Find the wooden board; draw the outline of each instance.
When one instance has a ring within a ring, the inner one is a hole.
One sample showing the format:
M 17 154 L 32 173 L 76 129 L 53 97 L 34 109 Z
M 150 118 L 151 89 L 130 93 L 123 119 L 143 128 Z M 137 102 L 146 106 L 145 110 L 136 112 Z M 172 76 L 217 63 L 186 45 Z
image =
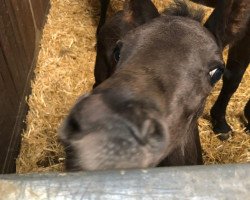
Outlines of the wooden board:
M 49 0 L 0 0 L 0 92 L 0 173 L 10 173 L 15 172 L 15 159 L 19 151 L 20 137 L 21 131 L 24 125 L 23 121 L 27 111 L 27 106 L 25 102 L 25 96 L 30 92 L 30 81 L 32 74 L 38 51 L 38 46 L 47 10 L 48 10 Z
M 0 191 L 2 199 L 18 199 L 22 200 L 37 199 L 78 199 L 87 200 L 91 199 L 106 200 L 133 200 L 131 199 L 149 200 L 158 199 L 156 200 L 187 199 L 205 200 L 212 199 L 232 199 L 247 200 L 250 196 L 250 164 L 224 165 L 181 167 L 158 168 L 147 170 L 113 171 L 93 172 L 62 174 L 39 174 L 0 176 Z

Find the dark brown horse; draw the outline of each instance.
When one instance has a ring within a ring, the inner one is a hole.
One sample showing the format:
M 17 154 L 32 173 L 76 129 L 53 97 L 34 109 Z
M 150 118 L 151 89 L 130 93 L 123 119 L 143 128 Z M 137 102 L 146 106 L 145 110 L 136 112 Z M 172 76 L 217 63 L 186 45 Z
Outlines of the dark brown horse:
M 222 46 L 227 45 L 230 41 L 234 40 L 230 47 L 229 52 L 226 68 L 228 72 L 227 75 L 223 76 L 223 86 L 218 98 L 211 110 L 211 115 L 215 133 L 222 133 L 218 136 L 223 140 L 229 138 L 229 133 L 232 129 L 228 124 L 225 117 L 226 113 L 226 109 L 230 99 L 234 93 L 237 89 L 248 66 L 250 61 L 250 12 L 249 8 L 250 0 L 236 0 L 232 1 L 222 0 L 219 1 L 210 1 L 209 7 L 210 6 L 216 7 L 209 19 L 206 23 L 205 26 L 214 31 L 216 37 L 225 32 L 232 32 L 228 36 L 224 38 L 222 42 Z M 240 15 L 247 16 L 244 20 L 246 21 L 242 22 L 248 25 L 241 31 L 235 30 L 242 27 L 229 26 L 223 30 L 219 27 L 227 20 L 233 24 L 236 23 L 237 25 L 237 20 L 241 20 Z M 248 122 L 246 127 L 246 131 L 250 132 L 250 98 L 245 107 L 244 112 L 246 118 Z M 223 17 L 227 12 L 231 12 L 228 18 Z M 220 11 L 224 10 L 224 12 Z
M 163 15 L 146 20 L 142 24 L 123 34 L 112 51 L 117 63 L 116 68 L 112 75 L 95 88 L 91 93 L 80 98 L 65 120 L 60 131 L 60 137 L 65 146 L 66 154 L 66 170 L 93 170 L 153 167 L 159 165 L 169 166 L 174 165 L 187 165 L 202 164 L 202 159 L 197 120 L 203 110 L 205 101 L 215 83 L 221 76 L 224 70 L 224 63 L 222 57 L 222 51 L 226 41 L 230 42 L 235 39 L 231 34 L 240 34 L 246 27 L 245 19 L 247 15 L 240 15 L 237 21 L 227 21 L 214 28 L 204 28 L 198 20 L 201 13 L 191 9 L 182 1 L 178 1 L 175 6 L 170 7 Z M 134 6 L 135 0 L 126 1 L 121 19 L 128 23 L 140 21 L 141 17 L 146 15 L 145 10 L 137 10 L 141 7 Z M 232 10 L 228 9 L 220 18 L 228 18 Z M 232 26 L 233 32 L 227 29 Z M 155 12 L 154 5 L 151 12 Z M 214 22 L 210 19 L 209 23 Z
M 249 64 L 250 58 L 250 21 L 248 21 L 248 29 L 240 32 L 240 35 L 232 35 L 234 42 L 230 47 L 226 68 L 228 72 L 227 75 L 223 76 L 223 86 L 219 96 L 216 102 L 211 110 L 211 114 L 214 132 L 218 134 L 219 138 L 222 140 L 228 139 L 229 136 L 232 129 L 228 124 L 225 117 L 228 103 L 231 97 L 237 89 Z M 99 43 L 98 47 L 96 64 L 95 69 L 95 75 L 96 81 L 94 87 L 110 76 L 114 72 L 116 63 L 115 61 L 110 64 L 107 61 L 104 66 L 102 60 L 105 56 L 103 55 L 105 51 L 102 43 L 105 43 L 105 39 L 107 34 L 106 29 L 110 30 L 110 26 L 117 27 L 112 29 L 114 30 L 118 29 L 126 23 L 120 20 L 119 24 L 113 21 L 118 18 L 116 16 L 106 23 L 100 34 L 100 28 L 104 25 L 106 13 L 109 2 L 109 0 L 101 0 L 101 16 L 98 28 L 98 35 L 97 42 Z M 202 0 L 192 0 L 193 2 L 200 3 L 210 7 L 216 8 L 205 25 L 215 29 L 223 23 L 224 18 L 219 14 L 227 12 L 226 8 L 232 8 L 232 14 L 235 10 L 234 16 L 230 15 L 229 19 L 235 20 L 240 11 L 245 15 L 250 12 L 247 8 L 238 9 L 236 5 L 239 5 L 236 0 L 232 1 Z M 246 118 L 248 122 L 246 127 L 246 131 L 250 131 L 250 99 L 245 107 L 244 112 Z M 115 37 L 110 37 L 113 41 L 109 44 L 114 44 L 121 36 L 120 32 L 116 32 Z M 222 46 L 226 46 L 232 38 L 228 38 L 223 42 Z M 151 1 L 147 0 L 144 5 L 150 5 Z M 128 31 L 134 27 L 126 27 Z M 244 0 L 245 2 L 250 4 L 249 0 Z M 115 45 L 111 45 L 108 49 L 110 49 Z M 216 32 L 217 35 L 224 33 Z M 126 33 L 127 31 L 123 30 L 122 33 Z M 143 6 L 144 2 L 139 5 Z M 152 15 L 154 18 L 156 15 Z

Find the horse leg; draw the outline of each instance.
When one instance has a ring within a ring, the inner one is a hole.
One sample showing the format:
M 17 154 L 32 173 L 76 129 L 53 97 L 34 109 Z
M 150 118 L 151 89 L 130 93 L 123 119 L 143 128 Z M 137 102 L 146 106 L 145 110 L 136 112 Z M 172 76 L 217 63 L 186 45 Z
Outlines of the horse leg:
M 244 114 L 247 120 L 247 123 L 246 130 L 248 133 L 249 135 L 250 133 L 250 99 L 249 99 L 246 105 L 244 110 Z
M 109 3 L 110 3 L 110 0 L 100 0 L 101 5 L 100 18 L 99 23 L 97 28 L 97 32 L 96 33 L 98 34 L 101 27 L 102 27 L 106 20 L 106 15 Z
M 234 46 L 230 48 L 229 53 L 227 65 L 227 73 L 223 77 L 223 86 L 218 98 L 211 110 L 211 114 L 213 126 L 214 133 L 220 133 L 219 139 L 224 140 L 229 139 L 229 133 L 231 129 L 227 122 L 225 118 L 226 110 L 229 101 L 234 92 L 236 91 L 249 63 L 250 57 L 250 38 L 248 34 L 246 34 L 245 37 L 238 41 Z

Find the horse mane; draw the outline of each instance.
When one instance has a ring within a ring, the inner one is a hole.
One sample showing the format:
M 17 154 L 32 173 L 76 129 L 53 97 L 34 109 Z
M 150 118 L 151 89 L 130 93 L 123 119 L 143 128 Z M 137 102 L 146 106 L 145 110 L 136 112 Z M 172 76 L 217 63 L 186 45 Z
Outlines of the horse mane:
M 190 18 L 199 22 L 202 22 L 205 13 L 203 9 L 199 8 L 195 8 L 190 5 L 184 0 L 174 0 L 172 4 L 171 2 L 170 5 L 163 11 L 163 15 L 167 15 L 178 16 L 186 17 Z

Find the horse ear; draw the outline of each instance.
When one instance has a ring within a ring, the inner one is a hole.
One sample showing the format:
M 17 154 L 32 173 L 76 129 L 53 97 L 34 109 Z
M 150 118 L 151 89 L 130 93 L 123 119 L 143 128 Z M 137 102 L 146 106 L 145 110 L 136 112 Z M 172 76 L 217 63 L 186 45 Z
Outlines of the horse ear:
M 215 8 L 213 12 L 210 16 L 205 24 L 205 27 L 209 29 L 214 35 L 221 46 L 223 48 L 228 44 L 232 43 L 241 38 L 244 34 L 248 26 L 248 22 L 250 18 L 250 4 L 249 0 L 217 0 L 217 3 Z
M 132 23 L 138 25 L 139 25 L 143 24 L 160 15 L 157 9 L 153 3 L 152 4 L 151 0 L 126 0 L 124 4 L 124 20 L 128 22 L 128 23 Z

